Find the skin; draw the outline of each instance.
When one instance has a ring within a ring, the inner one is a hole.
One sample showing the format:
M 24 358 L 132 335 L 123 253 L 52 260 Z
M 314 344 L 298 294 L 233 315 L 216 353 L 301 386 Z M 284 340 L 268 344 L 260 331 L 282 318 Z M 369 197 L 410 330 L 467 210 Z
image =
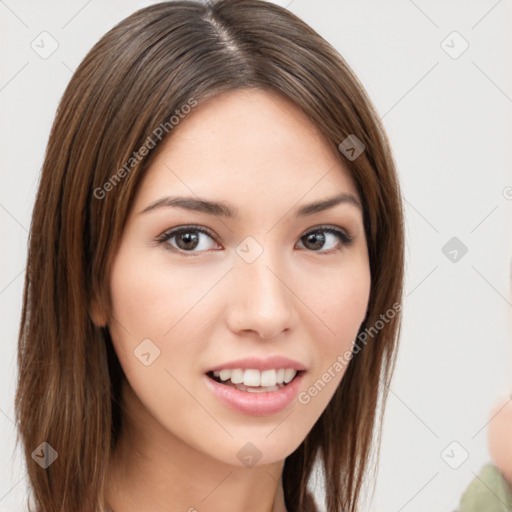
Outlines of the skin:
M 496 465 L 500 470 L 508 484 L 512 486 L 512 388 L 508 397 L 502 397 L 495 402 L 490 412 L 487 433 L 489 452 Z
M 511 396 L 501 399 L 494 404 L 490 414 L 490 422 L 488 428 L 488 437 L 489 451 L 491 456 L 503 475 L 510 485 L 512 485 L 512 393 Z
M 285 458 L 299 446 L 326 407 L 344 374 L 345 367 L 306 406 L 296 401 L 276 414 L 254 417 L 226 408 L 204 383 L 204 373 L 213 366 L 243 357 L 282 355 L 303 363 L 306 367 L 300 391 L 306 391 L 347 350 L 351 349 L 367 310 L 371 281 L 362 210 L 347 202 L 300 219 L 293 212 L 299 206 L 346 192 L 361 202 L 356 187 L 342 163 L 310 121 L 297 107 L 276 93 L 248 90 L 224 93 L 195 108 L 172 132 L 142 181 L 114 260 L 110 282 L 113 311 L 109 319 L 92 303 L 92 315 L 96 325 L 108 325 L 116 352 L 128 380 L 123 388 L 124 425 L 114 457 L 107 493 L 109 503 L 116 512 L 162 511 L 285 512 L 281 475 Z M 239 210 L 238 220 L 174 207 L 165 207 L 139 213 L 152 202 L 172 194 L 226 202 Z M 192 224 L 211 230 L 213 237 L 198 233 L 200 245 L 185 252 L 180 236 L 160 244 L 154 240 L 168 230 Z M 349 246 L 324 230 L 325 242 L 317 248 L 303 236 L 324 224 L 344 229 L 354 239 Z M 134 349 L 147 337 L 160 349 L 160 356 L 147 367 L 134 355 Z M 250 265 L 235 250 L 250 235 L 264 250 Z M 247 468 L 236 455 L 249 440 L 262 453 L 258 464 Z

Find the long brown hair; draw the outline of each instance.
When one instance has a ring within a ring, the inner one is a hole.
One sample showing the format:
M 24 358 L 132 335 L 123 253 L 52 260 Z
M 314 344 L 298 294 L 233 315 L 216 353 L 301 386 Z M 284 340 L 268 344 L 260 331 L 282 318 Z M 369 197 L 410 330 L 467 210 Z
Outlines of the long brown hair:
M 371 456 L 376 425 L 379 443 L 388 385 L 394 368 L 400 330 L 404 242 L 401 197 L 388 140 L 366 92 L 343 58 L 323 38 L 288 10 L 263 0 L 222 0 L 209 3 L 194 1 L 167 1 L 139 10 L 109 31 L 90 51 L 75 72 L 61 100 L 50 136 L 32 217 L 18 345 L 18 378 L 15 405 L 19 441 L 21 437 L 30 485 L 38 512 L 95 511 L 104 507 L 106 478 L 122 420 L 120 389 L 124 375 L 112 345 L 108 328 L 95 327 L 90 315 L 91 300 L 98 301 L 110 317 L 111 307 L 108 284 L 111 267 L 138 184 L 162 144 L 153 134 L 154 148 L 140 156 L 149 136 L 164 125 L 164 135 L 173 136 L 169 119 L 193 98 L 198 104 L 224 91 L 247 88 L 277 91 L 298 105 L 323 134 L 350 173 L 362 199 L 372 281 L 367 315 L 359 333 L 371 333 L 371 341 L 360 344 L 327 408 L 302 443 L 284 462 L 283 484 L 288 511 L 299 512 L 305 503 L 308 479 L 318 454 L 325 479 L 327 512 L 355 511 L 368 469 L 377 467 Z M 351 134 L 364 144 L 364 152 L 353 160 L 337 148 Z M 43 470 L 32 455 L 37 448 L 52 460 L 45 441 L 59 456 Z M 380 393 L 382 400 L 380 423 L 376 424 Z

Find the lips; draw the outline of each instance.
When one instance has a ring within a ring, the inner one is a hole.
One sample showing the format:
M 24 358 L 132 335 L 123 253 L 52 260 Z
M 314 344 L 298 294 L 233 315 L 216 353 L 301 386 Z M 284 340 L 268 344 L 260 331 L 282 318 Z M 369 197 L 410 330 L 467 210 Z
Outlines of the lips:
M 232 384 L 220 383 L 209 375 L 204 375 L 205 384 L 222 403 L 229 408 L 245 415 L 258 416 L 265 416 L 279 413 L 291 405 L 294 401 L 302 385 L 304 371 L 299 371 L 293 379 L 287 384 L 283 384 L 272 387 L 246 387 L 241 384 L 236 385 Z
M 242 413 L 257 416 L 273 414 L 287 407 L 295 398 L 301 385 L 303 373 L 307 370 L 304 364 L 283 356 L 274 356 L 260 359 L 256 357 L 234 360 L 216 365 L 205 372 L 206 384 L 225 405 Z
M 276 369 L 292 369 L 298 372 L 306 370 L 306 366 L 299 362 L 283 356 L 274 356 L 270 357 L 264 358 L 253 357 L 229 361 L 230 362 L 225 362 L 208 369 L 205 373 L 231 369 L 240 369 L 244 370 L 249 369 L 255 369 L 261 372 L 267 370 Z
M 292 381 L 298 373 L 305 370 L 305 366 L 301 363 L 282 356 L 273 356 L 265 359 L 257 358 L 248 358 L 231 361 L 218 365 L 207 371 L 206 375 L 217 382 L 240 390 L 249 392 L 274 391 L 280 389 Z

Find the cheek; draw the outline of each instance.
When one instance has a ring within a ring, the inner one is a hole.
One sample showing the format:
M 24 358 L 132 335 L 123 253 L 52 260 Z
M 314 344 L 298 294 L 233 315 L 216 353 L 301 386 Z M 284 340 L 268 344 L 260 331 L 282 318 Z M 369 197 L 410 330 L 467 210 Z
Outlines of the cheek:
M 117 260 L 112 272 L 111 284 L 112 304 L 112 322 L 130 334 L 135 340 L 141 337 L 145 337 L 156 334 L 155 322 L 162 321 L 162 307 L 163 287 L 150 268 L 137 265 L 136 258 L 122 257 Z
M 173 328 L 187 312 L 194 300 L 199 298 L 201 290 L 193 286 L 190 279 L 190 274 L 178 270 L 170 271 L 169 265 L 164 265 L 161 260 L 148 257 L 147 251 L 135 249 L 120 251 L 112 269 L 111 286 L 114 319 L 123 324 L 125 330 L 131 333 L 134 338 L 154 336 L 163 340 L 166 333 Z
M 315 340 L 313 363 L 310 374 L 305 381 L 298 399 L 304 417 L 313 422 L 318 418 L 328 404 L 341 381 L 352 357 L 358 357 L 352 354 L 352 349 L 362 322 L 366 315 L 371 285 L 369 266 L 365 264 L 365 260 L 361 258 L 359 262 L 335 274 L 331 274 L 330 279 L 321 280 L 324 286 L 311 297 L 311 308 L 323 322 L 315 321 L 316 331 L 311 333 L 311 339 Z
M 219 277 L 207 269 L 184 268 L 177 265 L 173 267 L 159 251 L 149 252 L 134 245 L 130 247 L 121 248 L 114 262 L 110 282 L 112 302 L 112 316 L 109 326 L 113 344 L 126 374 L 133 369 L 139 369 L 140 363 L 133 355 L 144 349 L 144 353 L 153 349 L 158 356 L 153 365 L 176 370 L 176 357 L 171 357 L 178 351 L 182 358 L 188 358 L 201 349 L 207 338 L 202 331 L 205 327 L 202 319 L 213 313 L 215 307 L 207 293 L 215 284 Z M 150 339 L 157 348 L 146 341 Z
M 164 334 L 171 329 L 178 320 L 180 300 L 174 289 L 182 289 L 182 283 L 175 281 L 171 284 L 159 267 L 147 261 L 141 251 L 131 250 L 121 247 L 113 265 L 110 282 L 112 305 L 112 316 L 109 326 L 113 344 L 126 374 L 139 367 L 141 362 L 135 359 L 139 350 L 143 354 L 151 352 L 151 359 L 159 357 L 154 361 L 160 363 L 162 359 L 159 351 L 163 346 Z M 173 283 L 177 288 L 170 290 Z
M 324 329 L 323 342 L 320 348 L 324 355 L 346 349 L 353 343 L 366 314 L 370 294 L 371 282 L 369 266 L 361 264 L 345 271 L 339 272 L 335 278 L 331 275 L 330 279 L 325 282 L 323 288 L 315 293 L 312 298 L 311 310 L 320 312 L 318 315 L 323 322 Z

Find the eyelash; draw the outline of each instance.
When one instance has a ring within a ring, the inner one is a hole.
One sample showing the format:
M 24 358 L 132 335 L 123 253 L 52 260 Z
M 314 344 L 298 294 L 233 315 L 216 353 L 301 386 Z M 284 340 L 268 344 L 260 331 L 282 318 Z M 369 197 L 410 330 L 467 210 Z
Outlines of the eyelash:
M 191 225 L 174 229 L 174 228 L 163 233 L 155 239 L 159 245 L 163 245 L 165 249 L 176 253 L 194 256 L 207 251 L 186 251 L 176 248 L 166 242 L 178 235 L 183 233 L 196 232 L 202 233 L 210 237 L 217 243 L 214 234 L 200 226 L 195 225 Z M 327 232 L 332 234 L 338 238 L 342 247 L 338 247 L 327 251 L 316 251 L 312 250 L 309 252 L 328 255 L 340 251 L 343 246 L 350 246 L 354 239 L 342 229 L 331 226 L 318 226 L 302 235 L 300 238 L 301 239 L 311 234 L 321 232 Z

